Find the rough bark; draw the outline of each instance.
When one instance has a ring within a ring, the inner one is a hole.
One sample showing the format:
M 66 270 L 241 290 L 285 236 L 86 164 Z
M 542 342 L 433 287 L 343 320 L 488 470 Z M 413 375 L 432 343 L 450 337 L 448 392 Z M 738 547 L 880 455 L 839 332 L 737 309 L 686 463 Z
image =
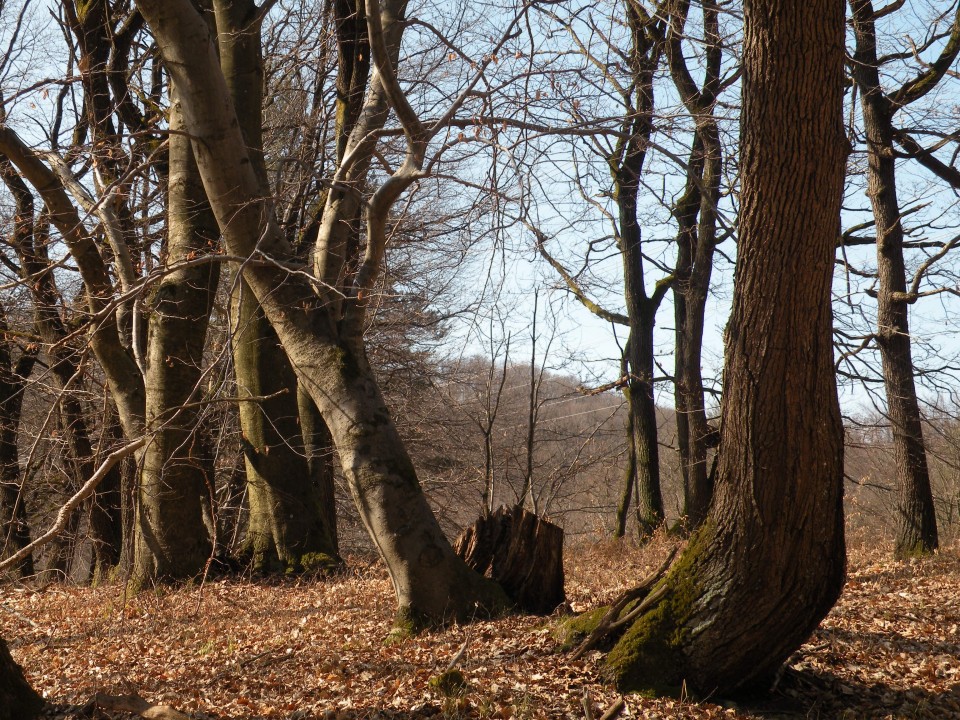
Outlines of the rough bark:
M 607 657 L 607 667 L 620 688 L 664 692 L 730 693 L 768 683 L 782 662 L 807 638 L 838 597 L 844 576 L 842 497 L 843 434 L 833 370 L 830 301 L 833 257 L 842 195 L 846 146 L 842 124 L 844 8 L 842 0 L 755 0 L 745 3 L 740 234 L 732 314 L 726 336 L 725 388 L 715 498 L 708 517 L 655 592 L 660 600 L 634 622 Z
M 512 508 L 503 506 L 491 514 L 484 513 L 472 526 L 463 531 L 454 544 L 455 551 L 472 568 L 498 582 L 514 605 L 522 611 L 534 614 L 549 614 L 565 601 L 563 559 L 563 529 L 518 505 Z
M 204 518 L 204 501 L 212 492 L 212 458 L 197 427 L 205 338 L 220 274 L 219 262 L 177 267 L 189 260 L 211 255 L 218 247 L 219 230 L 206 198 L 188 137 L 183 134 L 183 122 L 176 87 L 171 88 L 167 224 L 165 264 L 173 270 L 163 277 L 152 298 L 145 368 L 146 422 L 150 440 L 142 452 L 135 537 L 134 586 L 158 580 L 192 577 L 201 571 L 213 551 Z
M 853 76 L 859 88 L 867 146 L 867 194 L 870 199 L 876 228 L 877 268 L 877 344 L 880 351 L 884 384 L 887 400 L 887 416 L 891 425 L 898 491 L 898 516 L 895 554 L 900 558 L 930 553 L 938 547 L 938 533 L 916 386 L 909 325 L 909 305 L 917 299 L 908 294 L 903 244 L 904 234 L 898 197 L 893 125 L 893 116 L 900 108 L 884 92 L 880 82 L 873 7 L 869 0 L 854 0 L 853 7 L 856 44 L 853 66 Z
M 31 687 L 24 677 L 21 667 L 14 661 L 4 640 L 0 637 L 0 720 L 31 720 L 37 716 L 43 707 L 44 701 Z
M 290 274 L 284 265 L 297 257 L 274 218 L 269 202 L 264 198 L 207 28 L 188 0 L 138 0 L 137 4 L 152 30 L 179 92 L 202 178 L 230 254 L 250 257 L 243 274 L 273 326 L 303 386 L 323 414 L 336 445 L 345 476 L 365 524 L 385 560 L 395 588 L 402 617 L 415 624 L 453 618 L 470 619 L 479 612 L 495 610 L 505 601 L 501 590 L 467 567 L 453 552 L 428 505 L 411 462 L 383 400 L 356 329 L 363 329 L 364 298 L 351 294 L 351 314 L 339 323 L 302 274 Z M 375 194 L 368 208 L 368 250 L 355 282 L 366 290 L 375 279 L 385 240 L 386 213 L 403 190 L 416 178 L 416 154 L 410 156 L 395 176 Z M 404 4 L 391 2 L 372 21 L 384 26 L 389 58 L 384 61 L 382 45 L 373 54 L 384 62 L 397 62 Z M 370 113 L 378 114 L 395 88 L 392 78 L 378 73 L 371 86 Z M 372 139 L 350 144 L 362 156 Z M 323 226 L 339 222 L 324 213 Z

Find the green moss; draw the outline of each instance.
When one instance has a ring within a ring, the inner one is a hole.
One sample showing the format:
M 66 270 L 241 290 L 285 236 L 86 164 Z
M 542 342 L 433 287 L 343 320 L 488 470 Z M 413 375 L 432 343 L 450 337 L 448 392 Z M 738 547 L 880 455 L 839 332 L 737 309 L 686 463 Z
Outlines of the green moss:
M 701 593 L 696 580 L 695 564 L 703 551 L 713 540 L 716 526 L 709 521 L 697 531 L 686 549 L 667 575 L 651 592 L 655 592 L 665 584 L 670 588 L 664 598 L 632 624 L 606 658 L 607 669 L 620 692 L 636 692 L 650 696 L 680 696 L 684 678 L 684 649 L 690 637 L 690 619 L 694 603 Z
M 609 610 L 611 606 L 602 606 L 565 620 L 559 623 L 554 632 L 555 637 L 561 645 L 563 650 L 570 650 L 577 646 L 592 633 Z
M 401 607 L 396 613 L 392 627 L 384 642 L 388 645 L 402 642 L 417 635 L 433 625 L 427 616 L 408 607 Z
M 462 696 L 467 690 L 469 686 L 462 672 L 457 669 L 450 669 L 438 675 L 431 677 L 428 682 L 429 686 L 440 691 L 445 697 L 452 698 Z
M 344 566 L 343 560 L 334 555 L 322 552 L 309 552 L 300 556 L 297 562 L 288 564 L 286 571 L 287 575 L 297 574 L 330 575 L 341 571 Z

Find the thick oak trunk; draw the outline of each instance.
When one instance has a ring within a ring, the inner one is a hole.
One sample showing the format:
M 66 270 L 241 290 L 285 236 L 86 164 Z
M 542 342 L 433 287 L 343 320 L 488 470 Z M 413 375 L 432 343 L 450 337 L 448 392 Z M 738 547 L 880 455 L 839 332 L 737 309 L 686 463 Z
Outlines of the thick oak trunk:
M 842 498 L 842 427 L 833 372 L 830 295 L 835 238 L 838 230 L 846 148 L 842 122 L 844 3 L 840 0 L 754 0 L 745 4 L 741 220 L 733 309 L 726 336 L 725 388 L 715 498 L 707 519 L 651 597 L 659 599 L 637 619 L 606 658 L 611 673 L 621 688 L 679 692 L 682 686 L 699 693 L 729 693 L 769 681 L 783 661 L 807 638 L 839 596 L 844 574 Z

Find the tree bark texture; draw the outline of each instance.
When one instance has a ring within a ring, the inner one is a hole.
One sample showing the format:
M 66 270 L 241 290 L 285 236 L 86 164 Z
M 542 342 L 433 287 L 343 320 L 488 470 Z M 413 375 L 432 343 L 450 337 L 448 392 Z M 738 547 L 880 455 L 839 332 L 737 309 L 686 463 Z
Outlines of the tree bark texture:
M 511 508 L 503 506 L 491 514 L 485 513 L 459 536 L 454 546 L 456 553 L 472 568 L 498 582 L 514 605 L 523 612 L 546 615 L 552 612 L 565 601 L 563 559 L 563 529 L 518 505 Z
M 867 144 L 867 194 L 870 199 L 876 228 L 878 288 L 877 295 L 877 343 L 880 351 L 887 404 L 887 416 L 891 425 L 898 491 L 896 557 L 908 557 L 930 553 L 938 547 L 938 532 L 915 380 L 909 326 L 909 308 L 914 299 L 907 292 L 903 245 L 904 235 L 898 198 L 892 117 L 899 109 L 884 92 L 880 82 L 873 7 L 869 0 L 854 0 L 853 6 L 856 47 L 852 73 L 859 89 Z
M 340 323 L 302 275 L 289 273 L 282 265 L 297 261 L 260 187 L 207 26 L 188 0 L 138 0 L 137 4 L 152 29 L 168 69 L 181 92 L 182 106 L 204 184 L 230 254 L 250 257 L 242 272 L 273 326 L 305 391 L 319 407 L 336 445 L 345 477 L 364 523 L 385 560 L 396 591 L 401 617 L 414 624 L 454 618 L 471 619 L 480 611 L 496 610 L 506 600 L 499 588 L 467 567 L 454 553 L 428 505 L 411 462 L 388 411 L 358 336 L 340 339 Z M 394 60 L 399 47 L 403 3 L 390 3 L 382 15 Z M 375 76 L 371 90 L 377 110 L 387 102 L 385 92 Z M 382 242 L 383 228 L 375 225 L 367 242 Z M 376 199 L 378 204 L 388 203 L 397 183 Z M 362 307 L 358 311 L 347 325 L 362 327 Z M 365 266 L 368 273 L 376 269 L 376 256 Z M 323 223 L 338 224 L 325 213 Z
M 145 369 L 147 432 L 153 436 L 142 452 L 135 540 L 134 584 L 195 576 L 203 569 L 212 552 L 211 540 L 204 520 L 205 506 L 212 492 L 212 459 L 199 430 L 197 403 L 200 399 L 207 329 L 220 274 L 219 262 L 177 268 L 163 278 L 153 297 Z M 185 133 L 176 85 L 172 85 L 168 177 L 168 231 L 165 260 L 169 267 L 214 253 L 218 249 L 219 230 L 207 200 L 188 137 Z
M 300 418 L 300 411 L 315 413 L 298 390 L 297 377 L 286 354 L 254 294 L 241 273 L 236 275 L 231 290 L 231 336 L 236 381 L 240 397 L 254 398 L 239 405 L 248 493 L 249 523 L 242 553 L 257 572 L 331 571 L 343 565 L 337 552 L 336 524 L 330 522 L 334 507 L 324 508 L 323 501 L 332 502 L 332 470 L 319 466 L 332 457 L 314 445 L 323 436 L 316 417 Z M 263 196 L 269 196 L 269 186 L 262 148 L 263 63 L 259 25 L 253 21 L 259 9 L 252 0 L 215 0 L 214 5 L 221 65 Z
M 0 720 L 32 720 L 39 714 L 44 704 L 43 699 L 32 688 L 24 677 L 21 667 L 14 661 L 4 640 L 0 637 Z
M 677 693 L 683 685 L 694 692 L 727 694 L 769 682 L 782 662 L 805 640 L 838 598 L 844 575 L 842 496 L 843 434 L 834 378 L 831 327 L 831 279 L 843 184 L 846 145 L 842 123 L 844 8 L 842 0 L 754 0 L 745 2 L 740 235 L 732 313 L 726 336 L 725 388 L 715 498 L 708 517 L 652 596 L 661 598 L 633 624 L 607 657 L 607 666 L 620 688 Z

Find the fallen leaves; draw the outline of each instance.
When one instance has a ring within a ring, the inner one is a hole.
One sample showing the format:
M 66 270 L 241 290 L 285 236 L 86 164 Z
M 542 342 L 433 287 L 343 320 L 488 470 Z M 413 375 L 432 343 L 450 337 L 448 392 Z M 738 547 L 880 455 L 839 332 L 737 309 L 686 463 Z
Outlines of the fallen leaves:
M 94 589 L 54 586 L 38 591 L 6 587 L 0 590 L 0 630 L 33 684 L 63 710 L 60 717 L 74 717 L 96 694 L 140 696 L 150 703 L 168 705 L 195 718 L 585 718 L 584 702 L 598 718 L 621 697 L 601 679 L 598 652 L 575 661 L 558 650 L 553 634 L 555 619 L 520 616 L 456 627 L 393 644 L 384 644 L 394 612 L 391 586 L 381 567 L 356 562 L 354 574 L 323 582 L 271 585 L 232 581 L 144 593 L 126 600 L 119 585 Z M 792 659 L 777 688 L 760 709 L 787 708 L 803 717 L 937 718 L 960 717 L 960 563 L 954 550 L 927 561 L 898 565 L 877 554 L 855 553 L 845 594 L 823 625 Z M 583 609 L 611 599 L 653 570 L 666 555 L 666 547 L 624 552 L 601 547 L 569 553 L 568 592 L 572 607 Z M 620 718 L 751 718 L 745 707 L 626 696 Z M 456 665 L 466 683 L 462 692 L 446 695 L 429 680 L 444 671 L 459 652 Z

